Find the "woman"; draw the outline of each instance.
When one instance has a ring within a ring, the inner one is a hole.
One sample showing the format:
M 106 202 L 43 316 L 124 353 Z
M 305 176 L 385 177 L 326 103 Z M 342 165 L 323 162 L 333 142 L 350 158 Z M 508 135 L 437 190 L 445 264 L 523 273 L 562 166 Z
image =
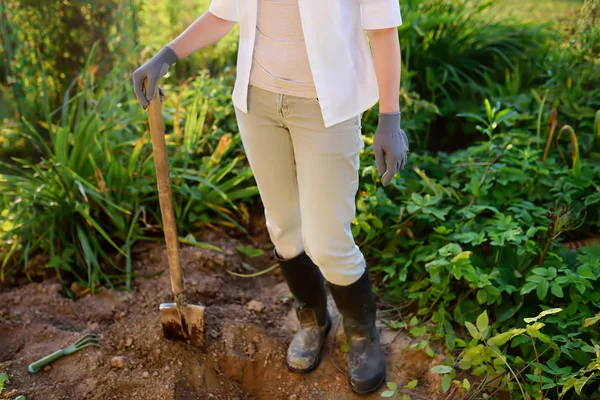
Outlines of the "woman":
M 402 23 L 398 0 L 212 0 L 209 10 L 133 74 L 135 93 L 144 109 L 155 95 L 157 81 L 177 61 L 219 40 L 239 21 L 240 31 L 236 82 L 232 97 L 244 149 L 254 174 L 265 209 L 267 227 L 285 279 L 295 298 L 295 307 L 300 326 L 288 349 L 287 363 L 290 370 L 299 373 L 309 372 L 318 365 L 323 344 L 331 325 L 326 298 L 325 281 L 341 314 L 349 345 L 348 357 L 350 385 L 355 392 L 362 394 L 377 391 L 385 380 L 385 358 L 381 348 L 376 327 L 376 306 L 363 255 L 353 240 L 351 223 L 355 215 L 355 198 L 358 188 L 359 153 L 364 146 L 361 135 L 361 113 L 379 101 L 379 121 L 374 140 L 374 154 L 383 185 L 387 185 L 405 163 L 408 146 L 406 135 L 400 128 L 399 94 L 400 78 L 400 52 L 397 27 Z M 143 80 L 148 79 L 148 93 L 143 90 Z

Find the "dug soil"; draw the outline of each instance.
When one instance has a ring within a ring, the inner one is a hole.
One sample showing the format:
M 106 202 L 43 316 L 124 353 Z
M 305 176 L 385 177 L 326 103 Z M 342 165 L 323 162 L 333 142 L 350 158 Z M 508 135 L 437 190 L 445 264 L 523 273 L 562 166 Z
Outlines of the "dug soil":
M 275 263 L 269 251 L 257 258 L 247 259 L 236 250 L 237 246 L 261 246 L 268 242 L 264 229 L 257 229 L 250 237 L 236 238 L 215 230 L 207 231 L 198 239 L 222 248 L 223 253 L 187 246 L 181 248 L 182 263 L 187 283 L 189 303 L 206 305 L 207 347 L 203 350 L 184 343 L 167 341 L 163 338 L 159 316 L 159 304 L 171 301 L 166 250 L 162 244 L 139 250 L 133 268 L 139 276 L 133 282 L 131 291 L 104 291 L 94 295 L 86 294 L 74 301 L 65 297 L 57 280 L 50 277 L 36 282 L 0 287 L 0 372 L 7 373 L 9 380 L 0 397 L 12 400 L 23 394 L 29 400 L 89 399 L 100 400 L 182 400 L 205 399 L 240 400 L 244 399 L 285 400 L 315 399 L 322 400 L 381 398 L 381 392 L 367 396 L 356 396 L 350 391 L 347 380 L 344 347 L 345 339 L 339 316 L 331 299 L 330 304 L 334 325 L 324 349 L 322 363 L 313 373 L 300 375 L 289 372 L 285 363 L 286 350 L 297 323 L 287 287 L 278 270 L 253 278 L 235 277 L 225 270 L 247 273 L 244 262 L 263 270 Z M 429 370 L 441 361 L 409 348 L 412 342 L 404 332 L 391 330 L 379 320 L 382 345 L 388 356 L 388 381 L 397 383 L 400 388 L 416 378 L 418 384 L 414 389 L 400 391 L 415 400 L 446 399 L 440 390 L 440 378 Z M 42 371 L 32 374 L 26 369 L 30 363 L 71 343 L 85 333 L 97 333 L 100 337 L 101 348 L 89 347 L 59 360 Z

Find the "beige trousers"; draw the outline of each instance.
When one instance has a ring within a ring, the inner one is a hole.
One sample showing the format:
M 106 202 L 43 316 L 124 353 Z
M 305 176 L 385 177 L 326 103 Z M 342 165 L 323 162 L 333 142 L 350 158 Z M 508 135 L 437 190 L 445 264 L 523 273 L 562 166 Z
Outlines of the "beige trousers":
M 358 187 L 359 154 L 364 145 L 361 135 L 361 116 L 356 117 L 325 129 L 318 100 L 279 94 L 251 86 L 249 90 L 248 114 L 236 108 L 237 120 L 243 145 L 257 184 L 265 210 L 268 231 L 278 254 L 285 259 L 293 258 L 304 251 L 320 269 L 325 279 L 337 285 L 350 285 L 359 279 L 365 270 L 365 259 L 354 241 L 351 231 L 351 224 L 356 213 L 355 199 Z

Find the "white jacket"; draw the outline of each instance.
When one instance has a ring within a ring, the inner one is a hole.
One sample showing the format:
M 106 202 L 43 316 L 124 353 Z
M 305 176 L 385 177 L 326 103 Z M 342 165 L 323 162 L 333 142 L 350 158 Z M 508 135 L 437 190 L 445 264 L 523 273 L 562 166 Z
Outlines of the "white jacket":
M 364 30 L 370 30 L 396 27 L 402 24 L 400 9 L 398 0 L 298 0 L 309 61 L 325 125 L 328 127 L 356 116 L 376 104 L 379 99 L 376 75 L 372 56 Z M 240 33 L 237 66 L 237 77 L 232 97 L 234 105 L 247 113 L 247 98 L 257 22 L 257 0 L 212 0 L 209 11 L 219 18 L 240 22 Z

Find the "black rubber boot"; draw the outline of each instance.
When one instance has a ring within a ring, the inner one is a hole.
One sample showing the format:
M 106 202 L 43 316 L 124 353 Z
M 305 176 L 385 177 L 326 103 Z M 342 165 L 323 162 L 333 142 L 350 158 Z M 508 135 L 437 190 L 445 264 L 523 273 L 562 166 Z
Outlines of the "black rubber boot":
M 287 284 L 295 299 L 295 307 L 300 326 L 288 348 L 287 361 L 288 368 L 293 372 L 300 373 L 306 373 L 316 369 L 321 359 L 321 350 L 331 326 L 331 320 L 327 308 L 327 297 L 324 284 L 324 280 L 319 269 L 304 252 L 293 259 L 283 260 L 275 250 L 274 254 L 278 261 Z
M 386 360 L 380 345 L 378 331 L 375 325 L 376 317 L 376 305 L 367 270 L 357 282 L 347 286 L 340 286 L 328 283 L 331 292 L 339 311 L 343 318 L 343 325 L 349 343 L 348 360 L 348 372 L 350 384 L 353 391 L 359 394 L 368 394 L 377 391 L 382 385 L 386 378 Z

